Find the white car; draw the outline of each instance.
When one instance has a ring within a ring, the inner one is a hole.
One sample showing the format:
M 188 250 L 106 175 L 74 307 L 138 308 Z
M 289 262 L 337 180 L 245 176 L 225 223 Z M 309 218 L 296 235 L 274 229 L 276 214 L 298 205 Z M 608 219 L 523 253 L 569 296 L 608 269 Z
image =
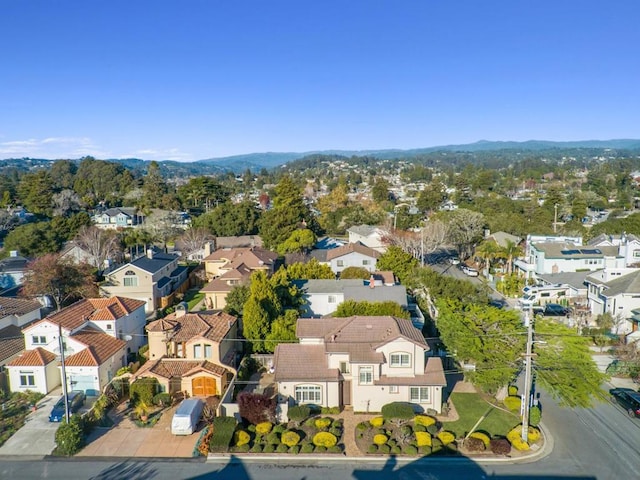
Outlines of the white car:
M 450 257 L 449 259 L 449 263 L 452 265 L 459 265 L 460 263 L 460 259 L 457 257 Z
M 477 277 L 479 276 L 479 272 L 477 270 L 467 266 L 464 266 L 463 269 L 462 269 L 465 274 L 472 277 Z

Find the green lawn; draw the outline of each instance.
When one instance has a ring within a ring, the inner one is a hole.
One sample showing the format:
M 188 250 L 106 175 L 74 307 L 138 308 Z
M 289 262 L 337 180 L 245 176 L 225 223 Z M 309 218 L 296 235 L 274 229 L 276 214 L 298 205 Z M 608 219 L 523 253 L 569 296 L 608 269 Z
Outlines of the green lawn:
M 195 306 L 198 303 L 204 298 L 204 294 L 195 289 L 186 291 L 183 301 L 187 301 L 189 310 L 190 312 Z
M 506 435 L 512 428 L 520 423 L 520 417 L 512 413 L 493 407 L 483 399 L 478 393 L 452 393 L 450 399 L 459 415 L 459 420 L 451 422 L 443 422 L 444 429 L 449 430 L 455 433 L 457 438 L 463 436 L 470 431 L 481 416 L 486 414 L 486 418 L 475 429 L 484 431 L 492 436 L 497 435 Z

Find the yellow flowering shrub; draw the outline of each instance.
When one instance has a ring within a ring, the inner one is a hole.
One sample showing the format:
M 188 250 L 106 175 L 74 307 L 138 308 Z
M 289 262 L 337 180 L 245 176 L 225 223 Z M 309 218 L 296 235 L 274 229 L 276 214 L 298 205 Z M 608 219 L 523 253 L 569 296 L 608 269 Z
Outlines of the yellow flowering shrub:
M 443 445 L 447 445 L 451 443 L 455 440 L 455 436 L 453 433 L 446 431 L 442 431 L 437 434 L 438 439 L 439 438 Z
M 256 425 L 256 433 L 260 435 L 264 435 L 268 434 L 271 430 L 273 426 L 270 422 L 263 422 Z
M 286 445 L 290 447 L 297 445 L 300 440 L 300 435 L 297 433 L 293 431 L 286 431 L 282 434 L 281 439 L 281 443 Z
M 377 416 L 379 417 L 375 417 L 370 420 L 370 424 L 375 428 L 379 428 L 379 427 L 383 426 L 384 422 L 384 418 L 381 416 Z
M 490 440 L 489 436 L 481 432 L 474 432 L 469 435 L 470 438 L 474 438 L 479 439 L 485 444 L 485 448 L 489 448 L 490 444 Z
M 234 437 L 235 445 L 237 446 L 241 446 L 249 443 L 250 441 L 250 434 L 243 430 L 240 430 L 235 433 Z
M 414 418 L 414 424 L 419 425 L 421 425 L 425 427 L 428 427 L 435 424 L 436 423 L 436 419 L 432 417 L 425 415 L 416 415 Z
M 337 437 L 329 432 L 320 432 L 313 436 L 312 442 L 316 446 L 322 446 L 328 448 L 335 446 L 337 443 Z
M 529 426 L 527 436 L 528 444 L 533 443 L 539 440 L 541 436 L 540 432 L 537 428 Z M 514 441 L 516 438 L 521 440 L 521 436 L 522 426 L 520 425 L 515 427 L 507 434 L 507 438 L 512 444 L 515 448 Z
M 526 451 L 530 448 L 528 443 L 523 441 L 520 437 L 515 437 L 511 440 L 511 444 L 514 449 L 521 451 Z
M 511 411 L 519 411 L 521 407 L 521 397 L 517 396 L 507 396 L 503 401 L 504 405 Z
M 373 439 L 373 442 L 377 445 L 382 445 L 387 443 L 388 439 L 388 438 L 386 435 L 382 434 L 376 434 Z
M 418 447 L 425 446 L 432 446 L 432 439 L 431 435 L 427 432 L 415 432 L 416 442 Z
M 319 418 L 315 420 L 315 427 L 318 429 L 324 429 L 328 428 L 331 424 L 333 419 L 329 418 Z

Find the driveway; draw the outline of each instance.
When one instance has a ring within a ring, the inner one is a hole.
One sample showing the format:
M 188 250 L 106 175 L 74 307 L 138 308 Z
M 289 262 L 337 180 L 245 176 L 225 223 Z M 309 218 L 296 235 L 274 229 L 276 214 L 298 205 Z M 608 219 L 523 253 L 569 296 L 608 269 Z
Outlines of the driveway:
M 59 394 L 55 393 L 45 397 L 38 403 L 38 409 L 27 416 L 24 426 L 11 436 L 0 449 L 0 455 L 5 456 L 45 456 L 51 454 L 55 446 L 55 433 L 60 423 L 53 423 L 49 422 L 49 414 L 54 405 L 59 398 Z
M 171 422 L 176 406 L 165 411 L 156 425 L 150 428 L 142 428 L 135 425 L 126 415 L 125 404 L 121 404 L 111 416 L 117 424 L 110 429 L 102 428 L 97 428 L 88 436 L 86 447 L 75 456 L 80 457 L 96 457 L 100 456 L 119 457 L 192 457 L 194 447 L 200 435 L 200 431 L 188 436 L 180 436 L 172 435 L 170 430 Z

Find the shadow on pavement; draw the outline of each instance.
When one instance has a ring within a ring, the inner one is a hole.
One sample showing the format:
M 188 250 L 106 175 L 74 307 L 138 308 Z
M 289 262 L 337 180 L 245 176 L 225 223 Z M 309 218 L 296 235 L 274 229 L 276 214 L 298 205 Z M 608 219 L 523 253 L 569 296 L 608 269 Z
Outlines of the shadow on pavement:
M 111 466 L 110 466 L 97 475 L 90 478 L 90 480 L 117 480 L 121 479 L 132 480 L 141 480 L 154 478 L 157 474 L 157 468 L 158 464 L 154 464 L 147 462 L 134 462 L 124 461 Z

